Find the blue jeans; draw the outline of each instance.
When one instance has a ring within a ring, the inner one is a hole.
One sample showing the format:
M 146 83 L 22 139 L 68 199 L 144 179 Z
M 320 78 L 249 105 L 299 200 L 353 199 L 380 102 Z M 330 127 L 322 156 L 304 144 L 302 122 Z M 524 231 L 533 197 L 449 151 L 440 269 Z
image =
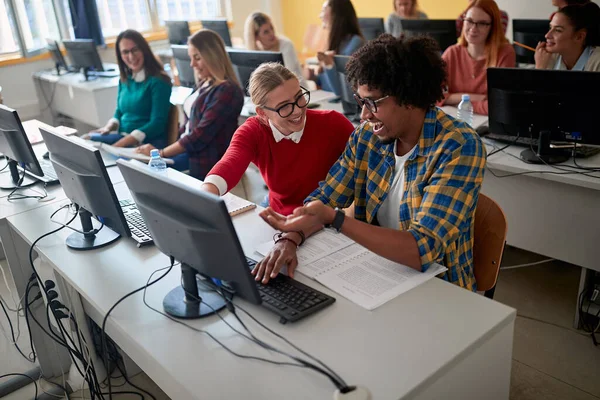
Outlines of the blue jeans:
M 97 133 L 90 133 L 90 140 L 104 143 L 112 145 L 125 136 L 118 133 L 111 133 L 104 135 Z M 159 138 L 144 142 L 151 144 L 155 147 L 159 149 L 166 147 L 167 141 L 163 138 Z
M 178 155 L 171 157 L 170 158 L 174 161 L 174 165 L 169 165 L 169 167 L 179 171 L 185 171 L 189 169 L 189 156 L 187 152 L 185 152 Z

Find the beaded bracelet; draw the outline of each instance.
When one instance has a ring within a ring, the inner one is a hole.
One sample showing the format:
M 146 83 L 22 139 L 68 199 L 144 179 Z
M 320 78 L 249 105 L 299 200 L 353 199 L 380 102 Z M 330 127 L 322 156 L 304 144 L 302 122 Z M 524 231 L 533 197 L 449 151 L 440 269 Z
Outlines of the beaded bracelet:
M 285 237 L 283 236 L 283 232 L 279 232 L 274 235 L 273 238 L 274 242 L 277 243 L 280 241 L 285 240 L 291 241 L 293 243 L 298 247 L 302 245 L 304 242 L 304 235 L 299 231 L 296 233 L 299 233 L 301 237 L 301 241 L 299 244 L 297 243 L 293 240 L 287 237 Z

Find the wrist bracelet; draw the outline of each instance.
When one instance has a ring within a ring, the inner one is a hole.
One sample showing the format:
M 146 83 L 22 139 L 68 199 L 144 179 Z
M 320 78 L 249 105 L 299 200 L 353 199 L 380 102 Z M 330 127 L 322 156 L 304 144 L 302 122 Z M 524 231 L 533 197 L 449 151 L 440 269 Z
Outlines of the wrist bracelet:
M 296 242 L 289 238 L 285 237 L 281 236 L 283 237 L 280 237 L 275 240 L 275 244 L 276 244 L 283 241 L 287 241 L 293 243 L 296 247 L 297 249 L 298 245 Z

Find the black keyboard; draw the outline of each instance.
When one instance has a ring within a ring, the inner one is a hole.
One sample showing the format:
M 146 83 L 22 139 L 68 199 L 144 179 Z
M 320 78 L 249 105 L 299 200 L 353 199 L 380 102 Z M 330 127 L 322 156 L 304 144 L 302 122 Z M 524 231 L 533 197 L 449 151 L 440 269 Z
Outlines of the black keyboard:
M 131 233 L 131 237 L 137 242 L 138 247 L 148 246 L 154 244 L 153 239 L 135 203 L 131 200 L 118 200 L 129 227 Z
M 301 283 L 283 274 L 279 274 L 276 278 L 272 279 L 266 284 L 256 282 L 262 301 L 262 305 L 281 317 L 280 322 L 283 323 L 296 321 L 316 312 L 334 303 L 336 299 Z M 252 270 L 256 264 L 254 260 L 247 258 L 248 267 Z
M 509 144 L 512 144 L 520 146 L 537 148 L 538 142 L 537 138 L 512 136 L 493 134 L 495 133 L 488 133 L 485 137 L 490 139 Z M 593 156 L 600 153 L 600 147 L 582 146 L 576 146 L 576 158 L 585 158 Z M 564 142 L 564 144 L 569 145 L 573 146 L 573 143 Z M 571 151 L 573 149 L 566 148 L 565 150 Z M 555 144 L 559 144 L 559 143 L 552 142 Z

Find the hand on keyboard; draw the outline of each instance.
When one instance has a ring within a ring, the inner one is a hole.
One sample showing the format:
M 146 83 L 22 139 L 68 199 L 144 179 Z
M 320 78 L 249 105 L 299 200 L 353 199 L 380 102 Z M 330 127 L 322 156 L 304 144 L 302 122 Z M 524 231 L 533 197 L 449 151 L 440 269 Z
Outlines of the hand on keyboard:
M 275 278 L 279 273 L 281 269 L 284 265 L 287 265 L 287 273 L 292 279 L 294 276 L 294 272 L 298 264 L 297 255 L 297 245 L 289 239 L 287 240 L 281 240 L 273 246 L 273 247 L 263 260 L 260 261 L 251 272 L 255 277 L 255 281 L 260 281 L 264 284 L 268 283 L 270 278 Z

